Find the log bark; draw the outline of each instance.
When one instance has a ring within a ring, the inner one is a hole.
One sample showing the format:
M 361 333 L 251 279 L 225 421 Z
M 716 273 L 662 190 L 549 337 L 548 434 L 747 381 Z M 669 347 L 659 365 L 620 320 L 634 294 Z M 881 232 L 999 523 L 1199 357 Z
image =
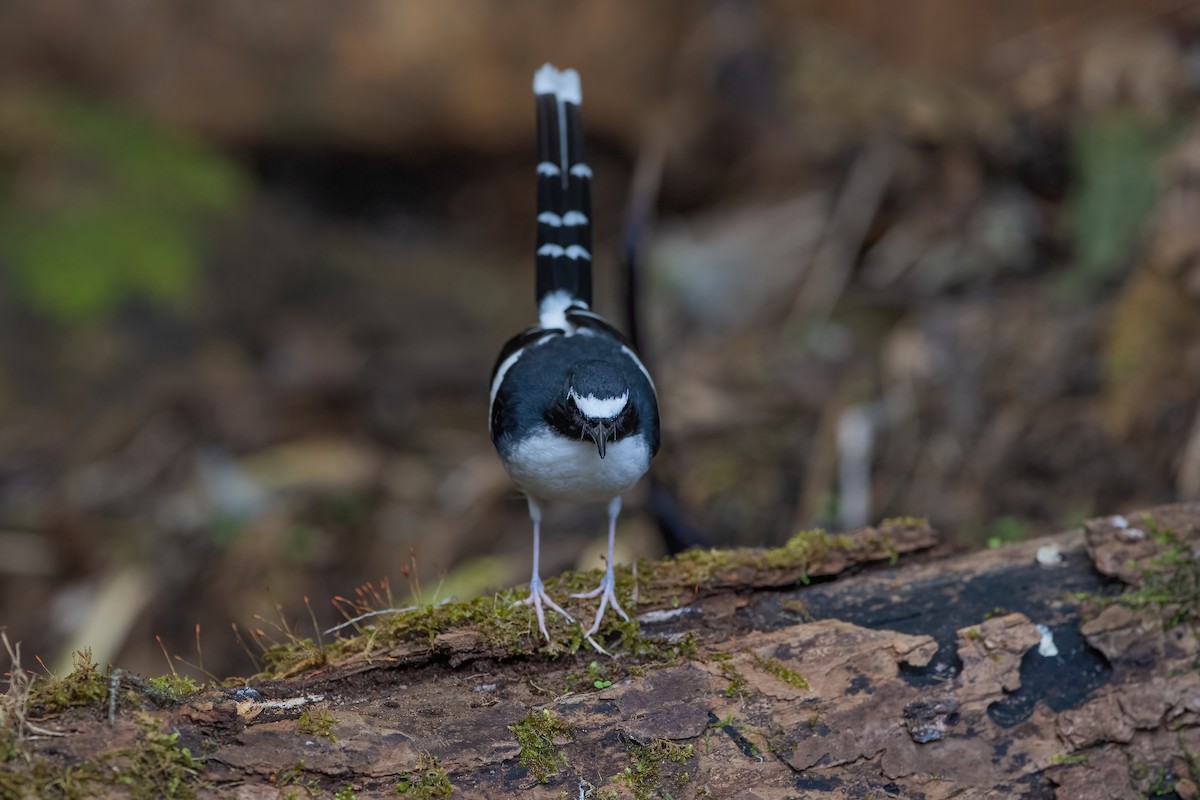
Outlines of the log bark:
M 123 696 L 111 724 L 104 705 L 39 718 L 36 704 L 18 753 L 0 766 L 0 790 L 19 797 L 33 771 L 99 764 L 128 774 L 150 729 L 179 734 L 174 741 L 205 761 L 186 772 L 179 789 L 204 797 L 351 797 L 711 798 L 904 797 L 1132 798 L 1172 789 L 1181 797 L 1196 796 L 1192 757 L 1200 753 L 1196 554 L 1200 541 L 1200 505 L 1160 507 L 1142 515 L 1091 520 L 1084 528 L 1039 540 L 945 558 L 917 554 L 888 564 L 888 553 L 919 553 L 935 543 L 927 526 L 899 523 L 840 539 L 797 569 L 745 551 L 688 588 L 670 562 L 642 566 L 639 656 L 615 646 L 611 659 L 589 651 L 521 653 L 468 626 L 341 655 L 283 678 L 251 681 L 248 687 L 209 689 L 176 705 L 153 707 L 151 695 Z M 154 777 L 148 795 L 131 783 L 106 783 L 82 768 L 92 796 L 154 796 Z

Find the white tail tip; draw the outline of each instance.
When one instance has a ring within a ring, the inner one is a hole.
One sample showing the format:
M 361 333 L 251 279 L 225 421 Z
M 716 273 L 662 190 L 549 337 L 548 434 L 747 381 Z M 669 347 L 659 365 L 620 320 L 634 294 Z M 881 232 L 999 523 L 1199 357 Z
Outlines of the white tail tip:
M 554 94 L 559 102 L 571 103 L 580 106 L 582 101 L 581 85 L 578 72 L 573 69 L 559 70 L 548 62 L 535 73 L 533 84 L 534 93 L 538 95 L 549 94 Z
M 559 71 L 552 65 L 547 63 L 535 73 L 533 84 L 533 90 L 535 94 L 557 94 L 559 82 Z
M 580 79 L 578 72 L 574 69 L 568 69 L 561 72 L 559 76 L 558 98 L 560 102 L 570 103 L 581 106 L 582 98 Z

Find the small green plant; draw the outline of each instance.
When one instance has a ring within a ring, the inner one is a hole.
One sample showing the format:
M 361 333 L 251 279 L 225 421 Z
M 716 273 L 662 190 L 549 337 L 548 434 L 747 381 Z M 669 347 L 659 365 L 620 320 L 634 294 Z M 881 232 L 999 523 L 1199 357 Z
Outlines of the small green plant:
M 613 681 L 605 677 L 597 661 L 591 661 L 588 667 L 589 676 L 592 680 L 593 687 L 597 689 L 604 689 L 612 686 Z
M 519 759 L 520 765 L 530 770 L 538 781 L 544 783 L 562 768 L 568 766 L 568 762 L 560 747 L 555 743 L 555 739 L 571 735 L 572 731 L 571 727 L 553 714 L 549 709 L 543 709 L 540 713 L 530 710 L 521 722 L 508 726 L 509 731 L 515 734 L 521 749 Z
M 733 712 L 728 712 L 725 717 L 717 719 L 714 714 L 706 730 L 711 730 L 721 728 L 735 728 L 735 716 Z
M 352 786 L 350 785 L 346 785 L 337 791 L 334 796 L 335 800 L 357 800 L 357 796 Z
M 447 773 L 439 764 L 436 758 L 426 753 L 421 756 L 419 768 L 419 774 L 413 773 L 403 774 L 396 786 L 396 793 L 411 798 L 437 798 L 450 796 L 454 790 Z
M 337 741 L 333 733 L 333 727 L 336 721 L 326 708 L 314 708 L 305 710 L 298 719 L 297 730 L 302 733 L 327 739 L 331 742 Z

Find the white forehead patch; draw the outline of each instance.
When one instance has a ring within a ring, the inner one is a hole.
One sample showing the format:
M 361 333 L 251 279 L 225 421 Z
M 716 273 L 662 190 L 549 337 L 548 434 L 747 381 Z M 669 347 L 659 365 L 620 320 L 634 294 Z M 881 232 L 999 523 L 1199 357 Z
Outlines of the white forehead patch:
M 581 396 L 572 389 L 569 394 L 581 412 L 590 419 L 610 419 L 620 414 L 627 404 L 629 396 L 628 390 L 617 397 L 599 398 L 591 394 Z

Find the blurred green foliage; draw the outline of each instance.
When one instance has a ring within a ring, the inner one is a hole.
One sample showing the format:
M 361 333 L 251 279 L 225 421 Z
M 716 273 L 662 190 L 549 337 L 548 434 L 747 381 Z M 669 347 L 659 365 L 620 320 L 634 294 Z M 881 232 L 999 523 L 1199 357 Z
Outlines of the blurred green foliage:
M 206 227 L 220 215 L 236 209 L 248 196 L 248 184 L 234 163 L 200 145 L 132 113 L 71 96 L 25 92 L 0 95 L 0 177 L 0 255 L 9 267 L 13 291 L 35 310 L 68 325 L 100 320 L 132 298 L 161 303 L 184 303 L 196 283 Z
M 1077 252 L 1076 268 L 1069 274 L 1064 288 L 1073 296 L 1086 295 L 1122 271 L 1154 207 L 1158 184 L 1157 163 L 1175 139 L 1179 126 L 1170 121 L 1154 120 L 1130 111 L 1113 111 L 1081 123 L 1075 134 L 1073 145 L 1074 171 L 1077 177 L 1076 190 L 1071 207 L 1070 224 Z

